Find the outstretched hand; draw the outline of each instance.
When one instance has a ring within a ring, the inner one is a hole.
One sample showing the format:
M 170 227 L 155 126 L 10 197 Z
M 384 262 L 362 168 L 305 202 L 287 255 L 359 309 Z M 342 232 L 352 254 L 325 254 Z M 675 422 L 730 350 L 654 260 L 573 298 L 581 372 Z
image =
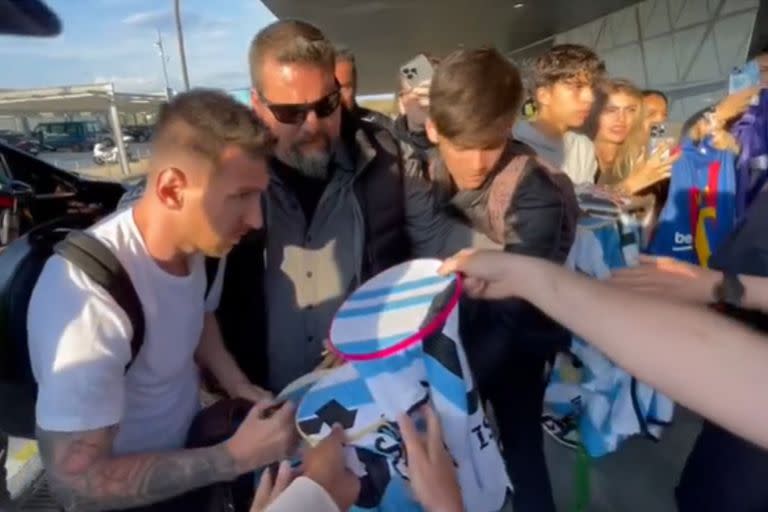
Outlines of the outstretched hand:
M 488 299 L 501 299 L 515 296 L 514 286 L 509 277 L 508 269 L 512 256 L 501 251 L 465 249 L 445 260 L 438 272 L 442 275 L 458 273 L 464 276 L 464 292 L 475 298 Z
M 411 487 L 417 499 L 427 512 L 461 512 L 464 507 L 453 461 L 445 446 L 439 419 L 431 406 L 427 405 L 419 410 L 426 417 L 427 432 L 421 435 L 410 417 L 406 414 L 401 415 L 398 420 L 406 451 L 408 471 Z
M 719 273 L 707 269 L 666 257 L 654 257 L 642 255 L 637 266 L 615 271 L 609 282 L 624 289 L 673 299 L 685 302 L 705 304 L 713 300 L 713 290 L 719 279 Z

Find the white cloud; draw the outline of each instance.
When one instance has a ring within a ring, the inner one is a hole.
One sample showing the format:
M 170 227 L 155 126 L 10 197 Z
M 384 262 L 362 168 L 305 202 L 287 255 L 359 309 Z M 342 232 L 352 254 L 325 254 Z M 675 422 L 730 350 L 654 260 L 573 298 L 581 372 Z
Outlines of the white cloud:
M 114 83 L 118 92 L 147 92 L 160 90 L 164 87 L 156 77 L 142 76 L 95 75 L 93 79 L 93 83 Z
M 122 23 L 126 25 L 137 27 L 148 27 L 152 28 L 166 24 L 172 19 L 172 12 L 169 10 L 153 10 L 135 13 L 123 19 Z
M 169 9 L 162 9 L 158 10 L 149 10 L 137 12 L 122 19 L 121 23 L 126 26 L 136 29 L 143 30 L 154 30 L 158 29 L 175 31 L 175 16 L 173 11 Z M 233 24 L 233 20 L 220 18 L 212 19 L 203 16 L 197 12 L 183 9 L 181 13 L 184 30 L 191 32 L 209 30 L 215 30 L 229 28 Z
M 39 62 L 43 64 L 35 69 L 21 72 L 18 79 L 6 79 L 10 83 L 15 81 L 30 87 L 90 82 L 114 82 L 119 92 L 162 92 L 165 86 L 160 60 L 154 45 L 157 28 L 161 30 L 169 59 L 168 68 L 170 87 L 181 90 L 182 84 L 175 30 L 175 22 L 172 9 L 161 9 L 172 6 L 170 0 L 109 0 L 93 0 L 104 4 L 123 5 L 126 9 L 117 16 L 96 27 L 87 35 L 66 32 L 54 40 L 40 38 L 24 39 L 23 46 L 17 38 L 0 38 L 0 58 L 8 61 Z M 262 25 L 275 19 L 259 0 L 241 0 L 244 4 L 239 12 L 224 10 L 209 12 L 201 10 L 187 9 L 182 11 L 190 79 L 193 86 L 215 87 L 228 89 L 247 86 L 250 82 L 246 57 L 250 40 Z

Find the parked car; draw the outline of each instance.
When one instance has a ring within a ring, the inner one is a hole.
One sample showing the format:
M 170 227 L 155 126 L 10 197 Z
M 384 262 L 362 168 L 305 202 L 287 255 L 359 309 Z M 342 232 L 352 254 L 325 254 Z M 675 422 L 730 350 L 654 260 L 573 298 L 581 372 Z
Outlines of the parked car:
M 34 226 L 73 214 L 80 214 L 95 220 L 113 211 L 126 190 L 126 186 L 119 182 L 90 179 L 72 172 L 58 168 L 10 145 L 0 142 L 0 245 L 5 245 L 16 237 L 22 235 Z
M 105 131 L 101 123 L 94 121 L 62 121 L 60 122 L 46 122 L 38 124 L 33 131 L 33 133 L 40 144 L 49 146 L 58 150 L 63 149 L 67 149 L 78 152 L 90 151 L 94 144 L 103 138 Z
M 123 127 L 123 133 L 132 136 L 135 142 L 146 142 L 150 140 L 152 133 L 152 125 L 131 125 Z
M 36 156 L 41 150 L 41 146 L 39 142 L 32 138 L 22 133 L 6 130 L 0 130 L 0 141 Z

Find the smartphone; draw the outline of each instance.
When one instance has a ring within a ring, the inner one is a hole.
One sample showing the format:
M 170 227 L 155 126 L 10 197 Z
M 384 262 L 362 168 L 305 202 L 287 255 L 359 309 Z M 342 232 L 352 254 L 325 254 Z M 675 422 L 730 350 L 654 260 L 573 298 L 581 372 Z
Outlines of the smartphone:
M 413 89 L 422 83 L 431 80 L 434 70 L 432 64 L 424 54 L 419 54 L 413 59 L 402 65 L 400 69 L 400 73 L 405 82 Z
M 760 68 L 756 60 L 752 60 L 741 66 L 734 69 L 729 76 L 729 94 L 733 94 L 749 88 L 757 86 L 761 84 Z
M 650 137 L 648 149 L 648 157 L 654 154 L 659 146 L 670 141 L 670 139 L 667 135 L 667 128 L 665 124 L 657 123 L 650 126 Z M 665 160 L 669 158 L 670 149 L 669 147 L 661 157 Z

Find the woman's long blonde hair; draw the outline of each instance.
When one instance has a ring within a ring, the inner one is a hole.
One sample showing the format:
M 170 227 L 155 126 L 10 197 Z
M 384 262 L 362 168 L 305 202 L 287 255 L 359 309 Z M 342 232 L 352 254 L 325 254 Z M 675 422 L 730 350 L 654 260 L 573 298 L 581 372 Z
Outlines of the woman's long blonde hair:
M 638 113 L 625 141 L 620 145 L 613 163 L 609 169 L 602 169 L 601 182 L 608 184 L 616 183 L 626 178 L 636 166 L 640 162 L 646 157 L 646 150 L 647 136 L 645 128 L 645 116 L 642 92 L 631 81 L 624 79 L 613 79 L 605 81 L 596 91 L 596 100 L 589 119 L 586 124 L 585 132 L 594 141 L 599 131 L 600 116 L 611 95 L 622 93 L 633 97 L 639 100 L 639 108 Z

